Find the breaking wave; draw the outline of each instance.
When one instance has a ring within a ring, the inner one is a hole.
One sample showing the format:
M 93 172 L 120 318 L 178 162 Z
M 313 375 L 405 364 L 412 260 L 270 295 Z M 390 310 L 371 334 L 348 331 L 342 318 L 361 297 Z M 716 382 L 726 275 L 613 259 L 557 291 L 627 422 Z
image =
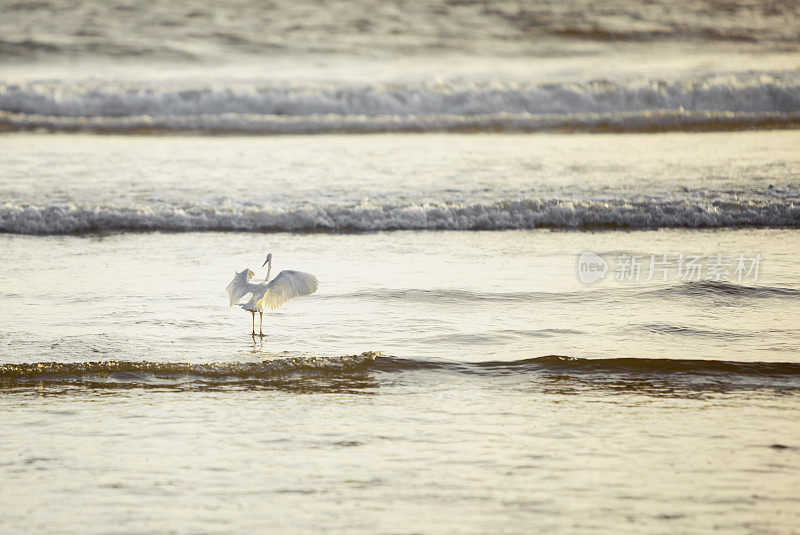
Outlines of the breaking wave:
M 526 199 L 486 203 L 375 204 L 315 206 L 292 209 L 239 208 L 192 205 L 141 208 L 104 206 L 0 204 L 0 232 L 20 234 L 73 234 L 103 232 L 146 231 L 190 232 L 195 231 L 285 232 L 361 232 L 403 230 L 500 230 L 546 228 L 562 229 L 734 228 L 761 227 L 800 228 L 800 207 L 791 202 L 753 201 L 716 201 L 702 202 L 685 200 L 632 202 L 620 200 L 592 201 Z
M 561 380 L 570 377 L 583 381 L 589 379 L 601 386 L 606 380 L 617 381 L 629 378 L 636 380 L 648 377 L 670 382 L 675 387 L 694 389 L 759 388 L 800 389 L 800 363 L 742 362 L 676 359 L 612 358 L 589 359 L 555 355 L 511 361 L 460 362 L 441 360 L 425 360 L 388 356 L 367 352 L 360 355 L 333 357 L 294 357 L 254 362 L 225 362 L 203 364 L 132 361 L 76 362 L 70 363 L 48 362 L 0 365 L 0 388 L 17 388 L 32 384 L 67 384 L 100 387 L 136 386 L 143 387 L 183 387 L 191 385 L 232 386 L 286 386 L 281 382 L 291 378 L 347 377 L 354 378 L 365 374 L 419 371 L 455 373 L 490 377 L 537 374 L 546 379 L 556 376 Z M 376 387 L 381 383 L 373 382 L 364 385 Z
M 540 131 L 545 130 L 620 131 L 714 130 L 800 126 L 800 74 L 752 74 L 712 76 L 683 80 L 641 80 L 627 83 L 602 80 L 569 83 L 535 84 L 493 80 L 369 86 L 265 84 L 202 85 L 110 84 L 89 85 L 42 82 L 0 85 L 0 131 L 40 130 L 120 133 L 167 133 L 171 132 L 300 134 L 329 132 L 478 131 Z

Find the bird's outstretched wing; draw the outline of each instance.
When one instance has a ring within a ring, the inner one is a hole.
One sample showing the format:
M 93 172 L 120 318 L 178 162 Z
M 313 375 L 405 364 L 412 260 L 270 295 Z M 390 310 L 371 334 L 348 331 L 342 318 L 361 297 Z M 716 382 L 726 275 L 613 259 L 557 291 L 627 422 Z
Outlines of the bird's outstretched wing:
M 275 310 L 281 306 L 287 301 L 293 298 L 312 294 L 318 289 L 318 281 L 316 277 L 307 273 L 291 270 L 285 270 L 280 273 L 270 282 L 267 285 L 266 291 L 263 296 L 259 301 L 262 306 Z
M 226 292 L 230 300 L 230 306 L 232 306 L 238 302 L 244 296 L 253 291 L 253 286 L 248 281 L 254 276 L 254 272 L 249 269 L 247 269 L 237 273 L 233 279 L 226 288 Z

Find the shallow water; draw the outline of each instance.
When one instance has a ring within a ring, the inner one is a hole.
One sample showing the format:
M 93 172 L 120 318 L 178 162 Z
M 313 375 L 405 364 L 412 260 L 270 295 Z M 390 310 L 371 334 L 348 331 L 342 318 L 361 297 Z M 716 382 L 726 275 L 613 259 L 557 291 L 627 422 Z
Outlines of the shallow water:
M 151 3 L 0 0 L 0 387 L 0 532 L 5 533 L 657 533 L 793 533 L 800 522 L 796 485 L 799 462 L 800 236 L 800 84 L 797 4 L 704 1 L 655 2 L 352 2 L 334 7 L 300 1 Z M 319 291 L 265 315 L 263 337 L 251 336 L 251 316 L 228 302 L 224 289 L 237 270 L 258 268 L 271 250 L 276 269 L 301 269 L 319 277 Z
M 535 228 L 580 229 L 688 227 L 800 227 L 800 184 L 798 177 L 800 133 L 793 131 L 639 135 L 517 135 L 513 134 L 247 137 L 135 137 L 6 135 L 0 160 L 6 175 L 0 187 L 0 231 L 41 234 L 142 230 L 332 231 L 530 229 Z
M 798 273 L 793 252 L 800 249 L 796 232 L 784 230 L 693 231 L 665 229 L 630 233 L 525 231 L 483 232 L 395 232 L 363 234 L 146 233 L 102 236 L 0 236 L 0 242 L 14 264 L 4 266 L 2 322 L 10 327 L 3 334 L 3 359 L 7 362 L 113 360 L 146 360 L 166 362 L 250 361 L 278 355 L 337 356 L 375 350 L 389 355 L 469 361 L 505 360 L 553 354 L 586 357 L 704 358 L 749 361 L 792 361 L 798 350 Z M 647 262 L 639 281 L 616 281 L 615 273 L 594 284 L 581 283 L 577 271 L 578 253 L 589 250 L 613 260 L 625 251 L 651 255 L 696 251 L 735 257 L 739 252 L 763 257 L 758 280 L 726 281 L 676 279 L 676 267 L 670 270 L 666 283 L 660 274 L 647 283 Z M 265 340 L 250 340 L 251 316 L 238 308 L 229 308 L 224 289 L 237 270 L 256 265 L 267 249 L 275 252 L 275 269 L 298 268 L 315 274 L 321 281 L 318 293 L 265 314 Z
M 268 531 L 520 533 L 538 529 L 642 533 L 683 531 L 790 532 L 797 521 L 796 476 L 799 450 L 776 445 L 797 440 L 792 430 L 798 408 L 797 395 L 779 395 L 763 390 L 684 396 L 675 392 L 657 393 L 643 381 L 622 381 L 606 386 L 556 376 L 533 379 L 505 376 L 490 378 L 418 371 L 398 374 L 377 373 L 306 381 L 304 387 L 173 389 L 50 387 L 3 392 L 3 505 L 4 524 L 9 531 L 70 532 L 207 532 Z M 102 528 L 111 514 L 118 528 Z
M 592 136 L 510 135 L 269 138 L 107 138 L 92 136 L 6 135 L 2 249 L 0 363 L 1 497 L 4 530 L 48 533 L 265 531 L 526 533 L 532 530 L 630 532 L 790 532 L 798 520 L 795 478 L 800 452 L 795 422 L 800 391 L 797 252 L 795 132 Z M 250 315 L 228 305 L 224 289 L 237 269 L 258 267 L 270 250 L 277 269 L 308 270 L 321 280 L 318 292 L 265 315 L 265 338 L 250 336 Z M 582 283 L 579 254 L 592 251 L 609 266 L 604 279 Z M 678 255 L 697 255 L 704 270 L 696 277 L 678 272 Z M 621 226 L 640 230 L 591 230 L 598 212 Z M 737 256 L 759 259 L 758 272 L 736 272 Z M 641 263 L 638 280 L 624 271 L 624 259 L 636 255 Z M 521 198 L 527 216 L 515 220 L 505 206 Z M 337 221 L 360 221 L 384 230 L 363 232 Z M 669 269 L 650 273 L 650 262 L 666 255 Z M 726 272 L 710 271 L 720 254 L 728 261 Z M 697 221 L 713 221 L 716 228 L 696 230 Z

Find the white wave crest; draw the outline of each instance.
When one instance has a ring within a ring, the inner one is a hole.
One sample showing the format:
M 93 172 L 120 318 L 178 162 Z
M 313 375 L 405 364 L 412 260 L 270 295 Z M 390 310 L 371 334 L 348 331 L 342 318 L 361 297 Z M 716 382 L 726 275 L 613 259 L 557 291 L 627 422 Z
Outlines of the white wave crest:
M 99 232 L 140 231 L 351 232 L 398 230 L 492 230 L 546 228 L 569 229 L 706 228 L 721 227 L 777 227 L 800 228 L 800 207 L 791 203 L 759 201 L 698 203 L 685 200 L 641 202 L 605 201 L 573 201 L 527 199 L 493 203 L 401 205 L 318 206 L 287 210 L 198 206 L 194 207 L 174 207 L 162 209 L 63 205 L 37 206 L 6 203 L 0 207 L 0 232 L 23 234 L 69 234 Z
M 318 84 L 304 85 L 275 85 L 250 83 L 216 86 L 141 84 L 75 84 L 35 82 L 19 84 L 0 84 L 0 123 L 5 129 L 46 128 L 58 130 L 184 130 L 280 132 L 433 130 L 466 128 L 531 130 L 564 127 L 589 128 L 603 122 L 617 123 L 618 128 L 643 128 L 664 123 L 676 128 L 687 123 L 723 122 L 732 115 L 748 123 L 769 118 L 777 122 L 800 113 L 800 73 L 754 73 L 735 75 L 709 75 L 693 79 L 665 80 L 643 80 L 628 82 L 595 81 L 552 84 L 527 84 L 510 81 L 470 81 L 408 85 L 344 86 Z

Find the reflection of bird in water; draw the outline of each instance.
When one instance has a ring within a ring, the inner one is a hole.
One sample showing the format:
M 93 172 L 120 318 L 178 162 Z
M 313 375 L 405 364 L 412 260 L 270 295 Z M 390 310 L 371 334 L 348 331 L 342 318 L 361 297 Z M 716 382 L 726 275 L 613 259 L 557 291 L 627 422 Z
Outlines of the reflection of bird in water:
M 312 294 L 318 289 L 318 281 L 316 277 L 307 273 L 291 270 L 285 270 L 279 273 L 273 280 L 269 281 L 272 262 L 272 254 L 268 253 L 264 265 L 268 265 L 267 275 L 264 281 L 259 283 L 249 283 L 250 279 L 254 276 L 253 270 L 247 269 L 237 273 L 226 289 L 231 306 L 238 303 L 244 297 L 251 293 L 250 301 L 238 305 L 244 309 L 251 312 L 253 319 L 253 330 L 251 334 L 255 335 L 254 318 L 256 312 L 260 313 L 260 324 L 259 335 L 263 337 L 262 325 L 263 321 L 263 312 L 265 307 L 274 310 L 280 307 L 287 301 L 293 298 Z

